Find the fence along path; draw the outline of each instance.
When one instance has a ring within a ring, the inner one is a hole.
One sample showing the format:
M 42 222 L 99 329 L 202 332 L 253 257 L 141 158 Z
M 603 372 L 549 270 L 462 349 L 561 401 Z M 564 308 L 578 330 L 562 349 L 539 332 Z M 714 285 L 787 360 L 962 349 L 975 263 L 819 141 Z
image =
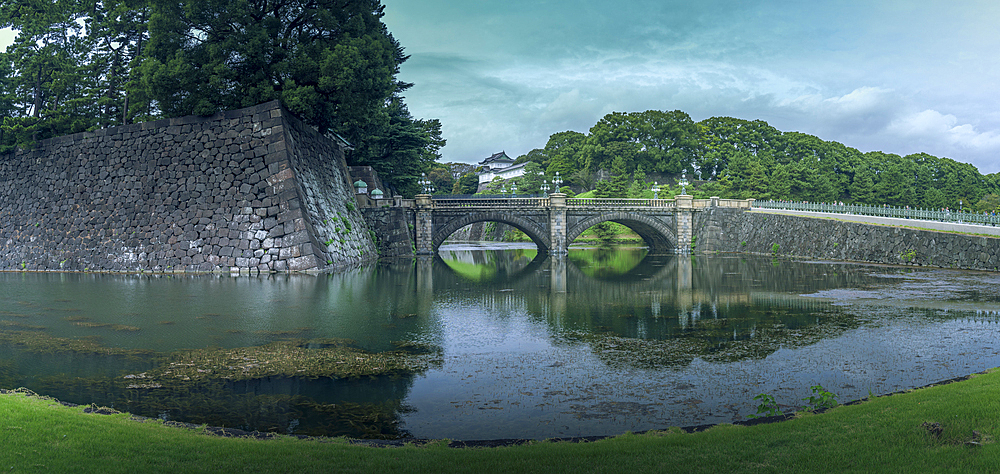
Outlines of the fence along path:
M 858 215 L 902 219 L 908 219 L 991 226 L 995 227 L 1000 225 L 1000 216 L 995 213 L 955 212 L 948 210 L 913 209 L 902 207 L 859 205 L 861 204 L 842 204 L 774 201 L 756 201 L 751 205 L 755 208 L 766 209 L 817 212 Z

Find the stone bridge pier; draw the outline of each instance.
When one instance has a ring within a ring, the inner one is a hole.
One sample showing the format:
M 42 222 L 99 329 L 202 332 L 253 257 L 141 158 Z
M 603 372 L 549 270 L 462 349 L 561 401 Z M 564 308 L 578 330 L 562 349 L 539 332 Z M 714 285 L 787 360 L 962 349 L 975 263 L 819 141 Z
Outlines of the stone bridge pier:
M 553 193 L 546 197 L 536 198 L 483 198 L 471 197 L 435 199 L 426 194 L 415 196 L 415 220 L 416 254 L 421 255 L 432 255 L 451 234 L 463 227 L 478 222 L 496 222 L 509 225 L 525 233 L 538 246 L 539 251 L 557 255 L 566 254 L 571 243 L 588 228 L 603 222 L 615 222 L 627 226 L 644 240 L 653 254 L 690 253 L 696 229 L 696 214 L 715 207 L 749 209 L 750 201 L 721 199 L 695 200 L 689 195 L 680 195 L 673 199 L 592 199 L 570 198 L 561 193 Z

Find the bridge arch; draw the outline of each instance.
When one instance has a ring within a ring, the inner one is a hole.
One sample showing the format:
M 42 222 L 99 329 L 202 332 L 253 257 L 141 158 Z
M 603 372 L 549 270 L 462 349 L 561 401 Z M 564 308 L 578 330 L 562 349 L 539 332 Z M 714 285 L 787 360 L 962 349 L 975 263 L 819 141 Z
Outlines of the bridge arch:
M 548 231 L 531 220 L 507 212 L 495 211 L 472 212 L 460 218 L 451 220 L 439 228 L 434 230 L 432 239 L 434 253 L 449 236 L 465 226 L 479 222 L 496 222 L 509 225 L 525 233 L 538 247 L 539 252 L 547 252 L 552 247 Z
M 629 227 L 647 243 L 651 254 L 673 253 L 677 246 L 677 238 L 675 230 L 662 222 L 644 215 L 622 211 L 616 211 L 599 214 L 585 219 L 572 226 L 567 232 L 567 245 L 571 244 L 583 232 L 594 225 L 604 222 L 615 222 Z

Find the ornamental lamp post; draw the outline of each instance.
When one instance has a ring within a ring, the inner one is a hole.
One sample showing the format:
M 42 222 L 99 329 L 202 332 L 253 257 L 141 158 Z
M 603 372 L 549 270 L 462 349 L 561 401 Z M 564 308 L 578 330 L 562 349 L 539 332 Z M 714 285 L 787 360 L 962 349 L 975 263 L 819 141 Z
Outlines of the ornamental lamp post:
M 512 197 L 515 197 L 517 193 L 517 186 L 516 182 L 512 182 L 511 186 L 512 190 Z
M 679 183 L 682 187 L 682 195 L 686 195 L 686 186 L 690 184 L 686 179 L 686 173 L 682 171 L 682 177 Z
M 435 190 L 432 182 L 426 177 L 425 173 L 421 173 L 421 179 L 417 183 L 423 187 L 424 194 L 432 194 Z
M 559 190 L 563 181 L 560 176 L 558 171 L 556 171 L 555 176 L 552 181 L 554 187 L 553 192 L 559 192 Z
M 547 180 L 543 179 L 543 182 L 540 188 L 543 194 L 548 194 L 549 188 L 550 190 Z
M 428 194 L 427 189 L 429 183 L 427 179 L 426 180 L 426 175 L 425 173 L 421 173 L 421 177 L 418 181 L 418 185 L 420 185 L 424 193 L 424 194 Z
M 654 199 L 658 199 L 658 193 L 660 189 L 656 181 L 654 181 L 654 183 L 651 189 L 654 194 Z

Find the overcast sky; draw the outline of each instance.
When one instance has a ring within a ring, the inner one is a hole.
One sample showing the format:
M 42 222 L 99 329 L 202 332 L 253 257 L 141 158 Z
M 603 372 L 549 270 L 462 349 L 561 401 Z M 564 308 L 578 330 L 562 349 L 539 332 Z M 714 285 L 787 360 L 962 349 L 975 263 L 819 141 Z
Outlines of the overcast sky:
M 762 120 L 783 131 L 800 131 L 866 151 L 878 150 L 904 155 L 921 151 L 974 164 L 984 173 L 1000 172 L 1000 27 L 1000 3 L 993 0 L 849 0 L 839 1 L 657 0 L 507 1 L 385 0 L 385 24 L 412 57 L 402 67 L 400 78 L 416 84 L 405 96 L 415 118 L 440 118 L 448 144 L 443 150 L 443 161 L 475 162 L 504 149 L 512 158 L 545 145 L 549 135 L 568 129 L 586 133 L 603 115 L 614 111 L 683 110 L 696 121 L 717 115 Z
M 588 0 L 566 1 L 526 0 L 487 1 L 423 0 L 384 0 L 386 24 L 412 57 L 402 67 L 400 78 L 416 84 L 405 96 L 415 118 L 440 118 L 448 144 L 443 150 L 443 161 L 476 162 L 504 149 L 512 158 L 545 145 L 549 135 L 568 129 L 586 133 L 602 116 L 613 111 L 682 110 L 699 120 L 714 116 L 760 119 L 783 131 L 799 131 L 868 151 L 877 150 L 904 155 L 920 151 L 973 164 L 984 173 L 1000 172 L 1000 3 L 993 0 L 765 0 Z M 0 30 L 0 48 L 11 41 L 9 31 Z

